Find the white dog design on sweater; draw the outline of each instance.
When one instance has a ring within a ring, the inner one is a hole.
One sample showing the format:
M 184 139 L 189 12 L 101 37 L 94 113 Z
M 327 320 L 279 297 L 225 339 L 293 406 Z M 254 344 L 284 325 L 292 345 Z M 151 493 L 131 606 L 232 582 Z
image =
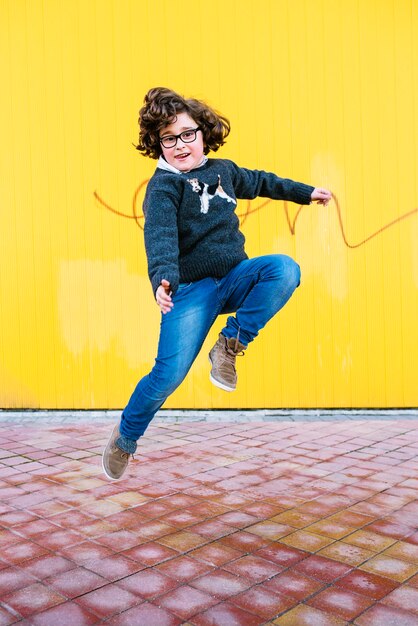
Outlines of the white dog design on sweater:
M 199 194 L 200 198 L 201 208 L 201 213 L 208 214 L 210 200 L 217 196 L 227 200 L 229 202 L 236 204 L 235 200 L 226 194 L 221 185 L 221 179 L 218 175 L 218 183 L 213 185 L 209 185 L 200 181 L 196 178 L 191 179 L 187 179 L 187 182 L 191 184 L 193 191 Z

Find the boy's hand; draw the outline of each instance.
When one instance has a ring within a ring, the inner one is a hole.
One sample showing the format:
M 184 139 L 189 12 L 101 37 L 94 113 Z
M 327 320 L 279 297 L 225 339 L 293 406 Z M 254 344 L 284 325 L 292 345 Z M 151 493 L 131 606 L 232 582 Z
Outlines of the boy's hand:
M 323 188 L 315 188 L 311 195 L 312 202 L 316 202 L 325 206 L 327 205 L 332 197 L 332 193 L 328 190 Z
M 161 310 L 163 314 L 170 312 L 173 306 L 171 295 L 170 284 L 166 279 L 162 279 L 160 286 L 157 288 L 156 295 L 156 301 Z

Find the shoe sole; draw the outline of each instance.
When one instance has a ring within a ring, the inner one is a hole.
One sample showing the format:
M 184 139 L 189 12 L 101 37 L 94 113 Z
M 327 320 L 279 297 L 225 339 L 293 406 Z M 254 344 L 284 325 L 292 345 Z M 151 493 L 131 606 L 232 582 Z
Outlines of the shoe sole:
M 217 380 L 212 376 L 212 372 L 209 375 L 211 383 L 213 384 L 217 387 L 227 392 L 232 392 L 236 390 L 236 387 L 229 387 Z M 211 365 L 213 368 L 213 365 L 209 354 L 208 358 Z

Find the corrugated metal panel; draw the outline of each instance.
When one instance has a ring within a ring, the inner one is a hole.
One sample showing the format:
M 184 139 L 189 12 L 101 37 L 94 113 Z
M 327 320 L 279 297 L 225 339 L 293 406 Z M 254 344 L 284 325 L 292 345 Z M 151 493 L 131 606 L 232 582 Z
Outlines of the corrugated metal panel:
M 238 204 L 249 255 L 284 252 L 299 260 L 303 276 L 301 288 L 239 361 L 239 391 L 225 395 L 209 384 L 207 353 L 223 323 L 220 318 L 186 380 L 168 402 L 168 407 L 404 407 L 417 405 L 418 219 L 417 159 L 418 101 L 418 9 L 412 0 L 358 2 L 323 0 L 219 0 L 176 3 L 146 0 L 3 0 L 0 4 L 1 101 L 0 256 L 0 402 L 1 407 L 108 408 L 124 406 L 137 381 L 153 365 L 160 317 L 147 278 L 140 217 L 145 183 L 156 164 L 140 156 L 131 145 L 137 138 L 137 114 L 146 90 L 160 84 L 206 100 L 232 119 L 233 132 L 219 155 L 246 167 L 270 170 L 284 176 L 331 188 L 336 197 L 329 207 L 298 207 L 262 199 Z

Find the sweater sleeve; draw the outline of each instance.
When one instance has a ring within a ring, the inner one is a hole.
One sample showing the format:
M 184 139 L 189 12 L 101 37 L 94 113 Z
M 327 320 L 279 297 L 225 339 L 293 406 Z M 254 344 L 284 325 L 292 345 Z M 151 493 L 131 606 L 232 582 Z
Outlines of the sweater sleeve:
M 290 179 L 281 178 L 275 174 L 259 170 L 250 170 L 245 168 L 241 168 L 231 161 L 226 162 L 232 170 L 232 174 L 236 196 L 240 199 L 253 199 L 257 197 L 265 197 L 277 200 L 285 200 L 294 202 L 298 204 L 310 204 L 311 197 L 314 187 L 303 183 L 296 182 Z
M 177 217 L 177 202 L 174 194 L 156 188 L 147 191 L 144 206 L 145 221 L 144 230 L 144 235 L 148 266 L 148 272 L 154 295 L 162 279 L 166 279 L 170 284 L 173 295 L 176 291 L 179 283 L 179 265 L 178 261 L 179 253 Z

